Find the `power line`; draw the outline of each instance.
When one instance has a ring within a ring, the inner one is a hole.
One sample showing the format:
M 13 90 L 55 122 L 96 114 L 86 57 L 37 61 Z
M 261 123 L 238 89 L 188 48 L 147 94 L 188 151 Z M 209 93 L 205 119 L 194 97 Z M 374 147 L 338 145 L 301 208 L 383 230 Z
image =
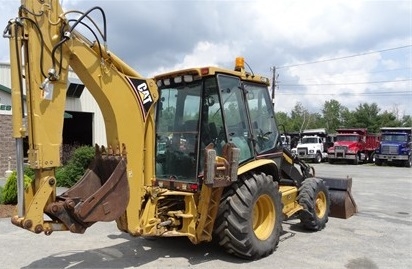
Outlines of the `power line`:
M 278 69 L 283 68 L 288 68 L 300 66 L 305 65 L 320 63 L 331 61 L 339 60 L 344 59 L 362 56 L 372 54 L 384 52 L 394 50 L 407 48 L 412 46 L 412 44 L 409 45 L 408 45 L 397 47 L 391 48 L 368 52 L 360 53 L 352 55 L 339 57 L 322 60 L 310 62 L 303 63 L 291 65 L 288 65 L 277 67 Z
M 354 92 L 350 93 L 345 92 L 343 93 L 310 93 L 299 91 L 290 91 L 286 92 L 282 91 L 283 92 L 278 92 L 277 95 L 296 95 L 303 96 L 301 95 L 308 96 L 346 96 L 350 95 L 351 96 L 402 96 L 411 95 L 412 97 L 412 92 L 410 91 L 400 91 L 370 92 L 358 93 Z
M 377 81 L 361 82 L 357 82 L 337 83 L 329 83 L 309 84 L 283 84 L 279 82 L 279 85 L 285 87 L 300 87 L 319 86 L 334 86 L 353 85 L 371 84 L 386 83 L 395 83 L 408 81 L 412 81 L 412 79 L 403 79 L 399 80 L 387 80 Z
M 382 70 L 370 71 L 367 73 L 370 74 L 387 73 L 401 71 L 411 70 L 412 68 L 412 67 L 403 67 L 401 68 L 395 68 Z M 354 72 L 350 72 L 352 73 L 345 73 L 344 76 L 345 78 L 350 77 L 355 77 L 364 76 L 364 73 Z M 330 75 L 326 76 L 316 76 L 316 79 L 317 81 L 322 80 L 328 80 L 335 79 L 336 75 Z M 290 84 L 296 83 L 296 81 L 292 80 L 288 80 L 286 81 L 279 81 L 279 83 Z M 315 79 L 306 79 L 304 80 L 308 82 L 315 81 Z

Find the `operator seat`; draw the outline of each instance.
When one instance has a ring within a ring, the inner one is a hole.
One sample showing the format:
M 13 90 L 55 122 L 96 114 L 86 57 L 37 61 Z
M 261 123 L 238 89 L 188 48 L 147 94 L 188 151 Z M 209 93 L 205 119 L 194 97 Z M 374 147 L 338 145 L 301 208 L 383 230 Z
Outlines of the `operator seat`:
M 194 151 L 194 150 L 196 147 L 196 143 L 198 132 L 198 120 L 189 120 L 185 122 L 184 123 L 184 132 L 183 136 L 186 140 L 186 144 Z

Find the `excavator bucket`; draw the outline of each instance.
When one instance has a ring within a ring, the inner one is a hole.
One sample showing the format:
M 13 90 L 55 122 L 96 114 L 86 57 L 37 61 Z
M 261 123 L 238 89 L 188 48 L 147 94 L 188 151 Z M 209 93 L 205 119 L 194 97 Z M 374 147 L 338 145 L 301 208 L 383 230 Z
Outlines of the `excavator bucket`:
M 349 177 L 345 178 L 320 177 L 329 188 L 330 199 L 331 203 L 329 216 L 346 219 L 357 213 L 357 206 L 351 192 L 352 184 L 352 178 Z M 299 182 L 307 178 L 315 176 L 315 172 L 314 168 L 303 161 L 297 156 L 292 154 L 289 149 L 283 147 L 283 156 L 281 164 L 282 182 L 287 185 L 295 185 Z M 300 171 L 296 168 L 295 163 L 300 167 Z
M 329 216 L 333 217 L 346 219 L 358 212 L 356 204 L 351 192 L 352 184 L 352 178 L 348 177 L 349 178 L 326 178 L 322 177 L 323 180 L 328 187 L 329 188 L 330 198 L 331 203 L 330 212 Z
M 52 219 L 58 219 L 66 225 L 72 233 L 83 233 L 89 226 L 98 221 L 112 221 L 118 218 L 124 213 L 129 201 L 129 187 L 126 174 L 126 161 L 123 157 L 119 156 L 102 155 L 96 145 L 96 156 L 83 177 L 71 188 L 62 194 L 56 197 L 56 201 L 47 206 L 45 211 Z

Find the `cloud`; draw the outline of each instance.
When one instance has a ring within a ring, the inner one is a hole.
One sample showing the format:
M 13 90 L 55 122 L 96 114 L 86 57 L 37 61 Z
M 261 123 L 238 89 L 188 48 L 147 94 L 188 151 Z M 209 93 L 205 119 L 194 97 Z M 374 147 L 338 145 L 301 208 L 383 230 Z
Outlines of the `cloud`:
M 217 44 L 211 43 L 207 41 L 200 41 L 195 47 L 192 52 L 188 54 L 183 56 L 181 60 L 178 60 L 176 64 L 170 67 L 166 67 L 161 66 L 151 74 L 148 76 L 153 76 L 156 74 L 167 72 L 179 69 L 183 69 L 192 67 L 213 66 L 222 66 L 222 63 L 225 63 L 231 61 L 233 62 L 233 66 L 226 66 L 230 69 L 234 67 L 234 59 L 238 56 L 242 54 L 240 50 L 232 48 L 236 48 L 236 46 L 232 44 L 225 44 L 227 43 Z
M 384 110 L 396 109 L 412 116 L 412 96 L 411 47 L 396 50 L 380 51 L 389 48 L 394 48 L 412 44 L 412 6 L 410 1 L 359 1 L 351 0 L 315 1 L 281 0 L 269 1 L 183 1 L 151 1 L 139 0 L 135 1 L 62 1 L 65 9 L 76 9 L 84 11 L 93 6 L 102 6 L 107 16 L 108 48 L 144 76 L 151 76 L 160 72 L 196 66 L 217 65 L 232 69 L 235 56 L 243 56 L 254 72 L 272 78 L 271 67 L 297 66 L 290 68 L 278 68 L 279 87 L 276 103 L 276 110 L 289 112 L 298 101 L 314 112 L 320 111 L 325 101 L 335 99 L 352 110 L 362 102 L 375 103 Z M 6 25 L 8 19 L 17 15 L 18 1 L 0 0 L 1 23 Z M 0 62 L 8 61 L 8 40 L 2 39 L 0 43 Z M 102 28 L 102 21 L 99 13 L 93 11 L 92 16 Z M 359 57 L 330 61 L 325 60 L 357 54 Z M 298 84 L 298 87 L 289 87 L 285 84 Z M 363 52 L 382 52 L 362 55 Z M 387 81 L 379 84 L 366 82 Z M 314 64 L 306 63 L 327 61 Z

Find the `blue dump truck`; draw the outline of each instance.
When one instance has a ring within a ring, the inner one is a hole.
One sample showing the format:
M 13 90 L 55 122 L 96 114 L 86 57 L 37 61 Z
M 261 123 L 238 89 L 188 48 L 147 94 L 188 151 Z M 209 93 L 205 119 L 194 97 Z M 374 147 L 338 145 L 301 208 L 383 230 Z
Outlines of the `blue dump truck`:
M 379 146 L 376 150 L 375 159 L 375 164 L 379 166 L 384 163 L 401 165 L 410 168 L 412 165 L 412 152 L 411 154 L 412 144 L 411 139 L 412 127 L 383 127 L 380 129 L 381 133 L 381 141 Z

